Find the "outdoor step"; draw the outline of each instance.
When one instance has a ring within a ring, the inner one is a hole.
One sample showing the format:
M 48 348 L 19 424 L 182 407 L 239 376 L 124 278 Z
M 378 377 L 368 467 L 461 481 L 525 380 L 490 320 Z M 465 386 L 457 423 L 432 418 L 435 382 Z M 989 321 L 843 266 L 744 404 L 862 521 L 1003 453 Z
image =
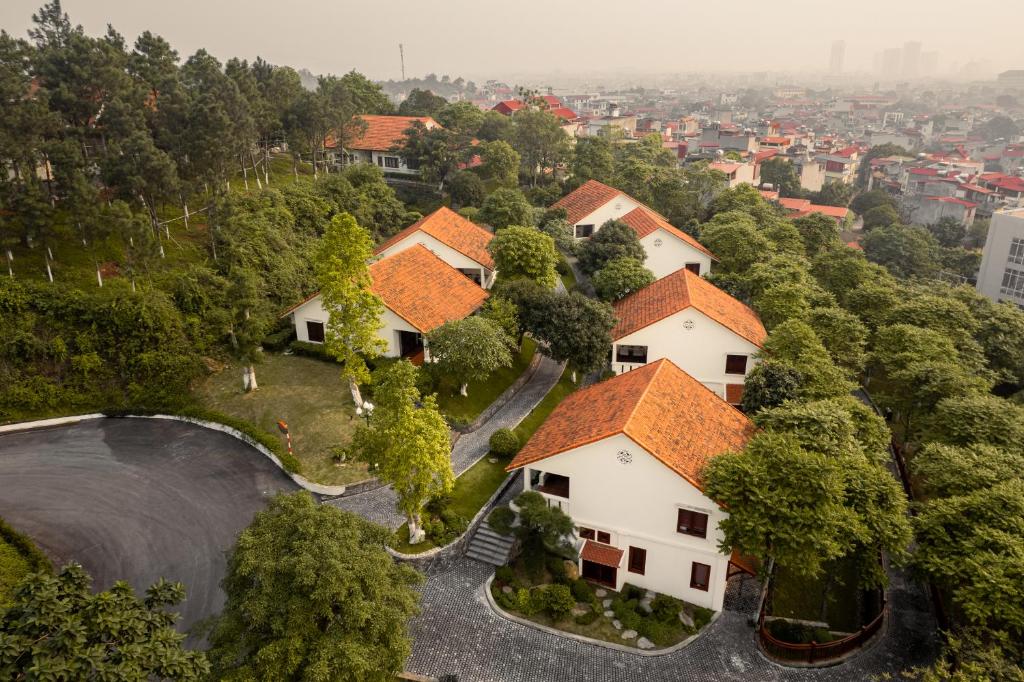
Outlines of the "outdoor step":
M 480 552 L 472 547 L 467 551 L 466 556 L 481 562 L 496 566 L 503 565 L 507 560 L 507 556 L 503 556 Z
M 473 539 L 474 542 L 479 541 L 487 542 L 504 547 L 511 547 L 515 539 L 490 533 L 482 533 L 478 532 Z
M 510 536 L 502 535 L 498 533 L 486 526 L 481 526 L 478 530 L 475 537 L 482 537 L 492 539 L 499 542 L 510 545 L 514 542 L 514 537 Z
M 469 548 L 475 549 L 482 552 L 492 553 L 498 555 L 506 556 L 510 554 L 511 547 L 498 545 L 485 542 L 474 541 L 470 543 Z

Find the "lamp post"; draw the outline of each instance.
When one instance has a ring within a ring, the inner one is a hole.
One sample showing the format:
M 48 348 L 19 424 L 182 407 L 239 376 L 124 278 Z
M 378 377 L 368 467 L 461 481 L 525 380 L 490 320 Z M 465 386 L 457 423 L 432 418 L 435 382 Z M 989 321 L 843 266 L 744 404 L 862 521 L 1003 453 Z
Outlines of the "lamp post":
M 366 401 L 361 405 L 357 406 L 355 411 L 358 416 L 362 416 L 366 420 L 367 426 L 369 426 L 370 418 L 375 407 L 370 401 Z

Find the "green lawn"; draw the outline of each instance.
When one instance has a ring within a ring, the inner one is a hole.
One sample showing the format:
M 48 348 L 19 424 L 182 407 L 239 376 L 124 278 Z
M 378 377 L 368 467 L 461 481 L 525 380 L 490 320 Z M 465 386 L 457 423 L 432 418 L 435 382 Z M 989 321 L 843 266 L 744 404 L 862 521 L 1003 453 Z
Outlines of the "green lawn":
M 781 617 L 813 621 L 821 621 L 821 608 L 827 577 L 824 573 L 816 579 L 801 578 L 782 568 L 777 568 L 773 582 L 771 615 Z M 834 569 L 831 584 L 828 588 L 827 621 L 833 631 L 856 632 L 862 625 L 859 613 L 855 566 L 852 561 L 841 561 L 831 565 Z
M 449 510 L 470 522 L 506 478 L 505 467 L 508 461 L 500 459 L 492 464 L 486 456 L 457 478 L 451 496 Z M 416 545 L 408 545 L 408 524 L 403 524 L 396 532 L 391 546 L 399 552 L 410 554 L 421 553 L 436 547 L 431 541 L 426 540 Z
M 509 367 L 496 371 L 487 380 L 470 383 L 467 389 L 468 396 L 460 396 L 458 387 L 447 381 L 441 381 L 437 392 L 439 407 L 444 414 L 457 424 L 470 424 L 525 371 L 536 349 L 535 340 L 525 336 L 518 354 L 513 357 L 513 364 Z
M 284 420 L 291 430 L 295 455 L 301 463 L 301 474 L 314 482 L 336 485 L 349 484 L 369 478 L 365 464 L 355 462 L 337 463 L 331 457 L 332 448 L 348 445 L 357 423 L 349 390 L 341 380 L 338 365 L 306 357 L 265 354 L 264 361 L 255 367 L 259 390 L 248 394 L 242 390 L 241 369 L 233 363 L 197 386 L 196 392 L 204 407 L 248 421 L 270 433 L 277 434 L 277 420 Z
M 514 430 L 519 439 L 520 444 L 525 444 L 533 434 L 563 399 L 576 390 L 577 386 L 572 381 L 570 371 L 565 370 L 558 383 L 550 390 L 546 396 Z
M 30 562 L 13 546 L 0 537 L 0 609 L 11 605 L 15 586 L 27 575 L 32 571 Z

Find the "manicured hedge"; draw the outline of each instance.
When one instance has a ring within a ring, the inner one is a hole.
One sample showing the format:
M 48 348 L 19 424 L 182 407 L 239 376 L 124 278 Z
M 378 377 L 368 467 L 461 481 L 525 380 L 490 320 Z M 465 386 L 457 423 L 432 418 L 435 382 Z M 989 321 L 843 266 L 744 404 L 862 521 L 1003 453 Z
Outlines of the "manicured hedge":
M 297 355 L 309 357 L 330 362 L 337 362 L 336 359 L 327 353 L 323 344 L 305 342 L 296 340 L 291 343 L 290 347 L 293 353 Z
M 33 571 L 39 571 L 52 572 L 52 565 L 48 558 L 38 549 L 31 539 L 17 531 L 0 518 L 0 539 L 15 549 L 29 564 Z
M 281 352 L 288 348 L 289 344 L 295 340 L 295 328 L 291 325 L 267 335 L 262 341 L 261 344 L 265 351 L 276 352 Z
M 159 414 L 167 414 L 200 420 L 219 423 L 239 431 L 271 451 L 280 461 L 286 470 L 293 473 L 301 473 L 301 465 L 297 458 L 287 452 L 286 448 L 278 437 L 265 431 L 247 421 L 214 411 L 191 407 L 186 409 L 169 412 L 164 410 L 151 410 L 143 408 L 116 409 L 103 411 L 107 417 L 140 416 L 153 416 Z

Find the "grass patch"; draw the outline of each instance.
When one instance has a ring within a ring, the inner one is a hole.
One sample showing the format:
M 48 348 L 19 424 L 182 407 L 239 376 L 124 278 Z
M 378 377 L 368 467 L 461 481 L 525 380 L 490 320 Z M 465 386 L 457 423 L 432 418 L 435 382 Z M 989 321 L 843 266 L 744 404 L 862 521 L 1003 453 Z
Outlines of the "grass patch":
M 474 517 L 499 487 L 508 475 L 505 470 L 508 461 L 502 460 L 492 463 L 487 456 L 464 472 L 456 480 L 447 510 L 464 518 L 468 521 Z M 391 545 L 393 549 L 406 554 L 421 553 L 432 549 L 437 546 L 428 539 L 415 545 L 408 545 L 408 524 L 403 524 L 396 532 Z
M 859 592 L 856 582 L 856 567 L 853 561 L 841 560 L 833 563 L 816 579 L 803 578 L 781 567 L 777 568 L 773 582 L 771 600 L 771 616 L 813 621 L 821 620 L 821 610 L 823 598 L 827 598 L 826 620 L 832 630 L 855 633 L 861 626 Z
M 514 430 L 521 444 L 525 444 L 560 402 L 577 388 L 576 384 L 572 382 L 571 371 L 565 370 L 560 379 L 544 398 Z
M 0 610 L 11 605 L 15 586 L 26 576 L 37 571 L 50 572 L 52 567 L 48 559 L 27 536 L 16 531 L 0 518 Z
M 562 269 L 559 273 L 559 276 L 565 288 L 568 292 L 574 291 L 577 286 L 577 280 L 574 272 L 565 256 L 560 254 L 561 263 L 563 264 Z
M 195 390 L 204 407 L 247 421 L 270 433 L 278 433 L 277 420 L 285 420 L 291 432 L 295 456 L 300 462 L 302 475 L 315 482 L 332 485 L 345 485 L 369 478 L 365 464 L 352 461 L 338 464 L 331 457 L 332 448 L 348 446 L 357 423 L 350 394 L 341 379 L 337 365 L 305 357 L 265 354 L 264 361 L 255 367 L 259 390 L 248 394 L 242 390 L 241 368 L 233 363 L 217 374 L 207 378 Z
M 468 396 L 459 395 L 459 388 L 448 381 L 441 380 L 437 391 L 439 408 L 454 424 L 471 424 L 475 419 L 521 376 L 528 366 L 536 350 L 536 341 L 525 336 L 520 350 L 513 358 L 512 365 L 495 372 L 484 381 L 470 383 L 467 390 Z

